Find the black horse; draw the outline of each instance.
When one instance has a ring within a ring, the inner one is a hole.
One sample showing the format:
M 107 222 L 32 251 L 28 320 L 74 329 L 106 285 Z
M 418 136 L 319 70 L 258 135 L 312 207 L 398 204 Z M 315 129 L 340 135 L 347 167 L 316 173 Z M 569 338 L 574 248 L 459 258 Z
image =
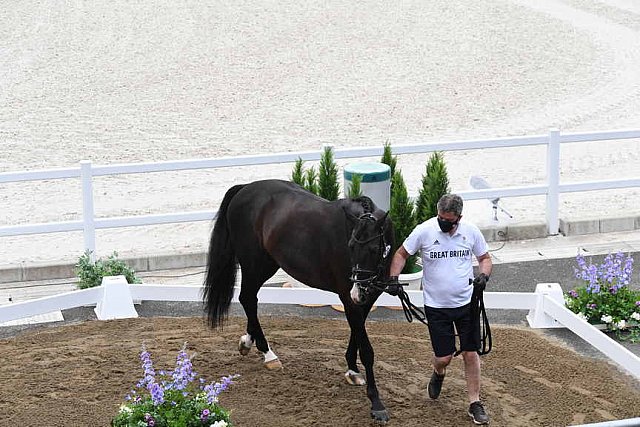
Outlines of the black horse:
M 239 298 L 247 317 L 247 334 L 240 338 L 239 351 L 246 356 L 254 342 L 258 350 L 264 354 L 266 368 L 281 368 L 280 362 L 269 346 L 257 317 L 258 290 L 280 268 L 299 281 L 312 287 L 337 293 L 343 305 L 351 331 L 346 356 L 348 370 L 345 376 L 349 384 L 364 385 L 365 381 L 357 366 L 358 352 L 366 373 L 367 394 L 371 402 L 371 415 L 376 421 L 385 422 L 390 418 L 378 394 L 373 371 L 374 353 L 365 328 L 365 320 L 373 304 L 381 292 L 381 285 L 388 277 L 393 241 L 393 227 L 385 212 L 377 208 L 369 198 L 345 199 L 330 202 L 314 195 L 294 183 L 278 180 L 264 180 L 232 187 L 226 192 L 220 207 L 210 241 L 204 292 L 204 302 L 211 327 L 222 326 L 233 295 L 238 263 L 241 269 L 241 286 Z

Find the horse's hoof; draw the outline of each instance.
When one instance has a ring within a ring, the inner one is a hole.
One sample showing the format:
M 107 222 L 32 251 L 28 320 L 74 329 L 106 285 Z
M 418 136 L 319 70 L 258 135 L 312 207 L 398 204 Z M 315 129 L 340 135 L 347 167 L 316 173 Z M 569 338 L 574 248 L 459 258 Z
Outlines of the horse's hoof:
M 264 362 L 264 365 L 267 369 L 272 370 L 281 370 L 282 368 L 282 364 L 278 358 Z
M 386 424 L 389 420 L 390 418 L 386 409 L 384 410 L 372 410 L 371 412 L 371 416 L 373 420 L 374 423 L 378 425 Z
M 246 356 L 250 351 L 252 346 L 252 340 L 251 342 L 250 340 L 248 345 L 245 340 L 245 336 L 244 336 L 240 338 L 240 339 L 238 348 L 240 353 L 242 356 Z
M 350 370 L 349 370 L 345 373 L 345 377 L 348 384 L 352 385 L 361 386 L 366 385 L 366 381 L 363 375 L 360 373 Z

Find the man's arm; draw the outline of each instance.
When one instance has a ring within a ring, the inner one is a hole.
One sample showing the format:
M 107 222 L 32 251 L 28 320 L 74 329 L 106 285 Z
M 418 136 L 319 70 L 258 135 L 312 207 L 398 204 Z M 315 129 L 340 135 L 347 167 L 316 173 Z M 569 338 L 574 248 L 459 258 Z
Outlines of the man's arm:
M 492 262 L 490 254 L 488 252 L 478 257 L 477 256 L 478 263 L 478 267 L 479 273 L 484 273 L 488 278 L 491 274 L 492 270 Z
M 393 276 L 397 277 L 401 272 L 404 267 L 406 260 L 410 255 L 401 244 L 395 253 L 392 259 L 390 270 L 390 276 L 394 277 Z

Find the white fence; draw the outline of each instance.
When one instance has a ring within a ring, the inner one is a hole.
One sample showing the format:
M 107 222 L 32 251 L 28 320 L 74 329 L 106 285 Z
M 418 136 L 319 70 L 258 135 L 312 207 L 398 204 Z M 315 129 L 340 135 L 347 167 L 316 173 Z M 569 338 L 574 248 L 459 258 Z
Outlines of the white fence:
M 138 317 L 133 301 L 202 301 L 203 286 L 134 284 L 128 285 L 124 276 L 104 277 L 102 286 L 16 303 L 0 306 L 0 324 L 19 319 L 46 314 L 55 311 L 96 304 L 95 313 L 99 320 Z M 527 320 L 532 328 L 551 328 L 566 327 L 596 348 L 635 377 L 640 380 L 640 358 L 576 315 L 565 307 L 562 290 L 559 285 L 555 284 L 538 284 L 534 293 L 508 292 L 488 292 L 484 294 L 485 307 L 491 309 L 511 309 L 528 310 Z M 341 304 L 336 294 L 311 288 L 301 288 L 289 289 L 277 287 L 262 287 L 258 295 L 260 303 L 295 304 Z M 382 294 L 376 304 L 380 306 L 401 307 L 400 300 L 387 294 Z M 407 292 L 412 302 L 418 306 L 422 305 L 422 291 L 411 290 Z M 232 302 L 238 302 L 239 287 L 236 287 Z
M 208 159 L 107 165 L 93 165 L 88 161 L 81 161 L 79 167 L 70 168 L 0 173 L 0 183 L 78 178 L 82 181 L 82 220 L 18 225 L 0 227 L 0 237 L 59 232 L 83 231 L 85 249 L 96 253 L 96 229 L 201 221 L 210 221 L 216 214 L 212 211 L 199 211 L 122 217 L 96 218 L 94 210 L 93 177 L 110 175 L 203 169 L 285 163 L 294 162 L 299 158 L 308 161 L 320 160 L 322 150 L 314 151 L 294 152 Z M 439 151 L 450 151 L 542 145 L 547 145 L 546 169 L 547 173 L 547 183 L 540 185 L 496 188 L 458 192 L 465 200 L 491 199 L 501 197 L 546 195 L 546 222 L 549 235 L 559 234 L 559 193 L 640 187 L 640 178 L 589 181 L 560 184 L 560 144 L 583 142 L 640 138 L 640 130 L 624 130 L 582 133 L 561 133 L 557 130 L 551 130 L 547 135 L 540 135 L 482 140 L 471 140 L 393 145 L 393 153 L 398 155 Z M 362 148 L 334 149 L 334 155 L 336 159 L 382 156 L 383 147 L 364 147 Z

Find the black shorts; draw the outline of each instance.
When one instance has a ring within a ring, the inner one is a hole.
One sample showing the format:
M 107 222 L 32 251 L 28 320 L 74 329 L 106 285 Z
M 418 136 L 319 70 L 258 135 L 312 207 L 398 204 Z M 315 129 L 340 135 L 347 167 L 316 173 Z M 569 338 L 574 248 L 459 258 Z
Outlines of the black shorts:
M 456 345 L 455 338 L 456 330 L 459 337 L 460 347 L 461 351 L 476 351 L 480 349 L 480 336 L 479 319 L 477 318 L 472 323 L 470 303 L 464 306 L 456 308 L 435 308 L 425 306 L 425 312 L 434 353 L 438 357 L 443 357 L 451 355 L 456 352 Z

